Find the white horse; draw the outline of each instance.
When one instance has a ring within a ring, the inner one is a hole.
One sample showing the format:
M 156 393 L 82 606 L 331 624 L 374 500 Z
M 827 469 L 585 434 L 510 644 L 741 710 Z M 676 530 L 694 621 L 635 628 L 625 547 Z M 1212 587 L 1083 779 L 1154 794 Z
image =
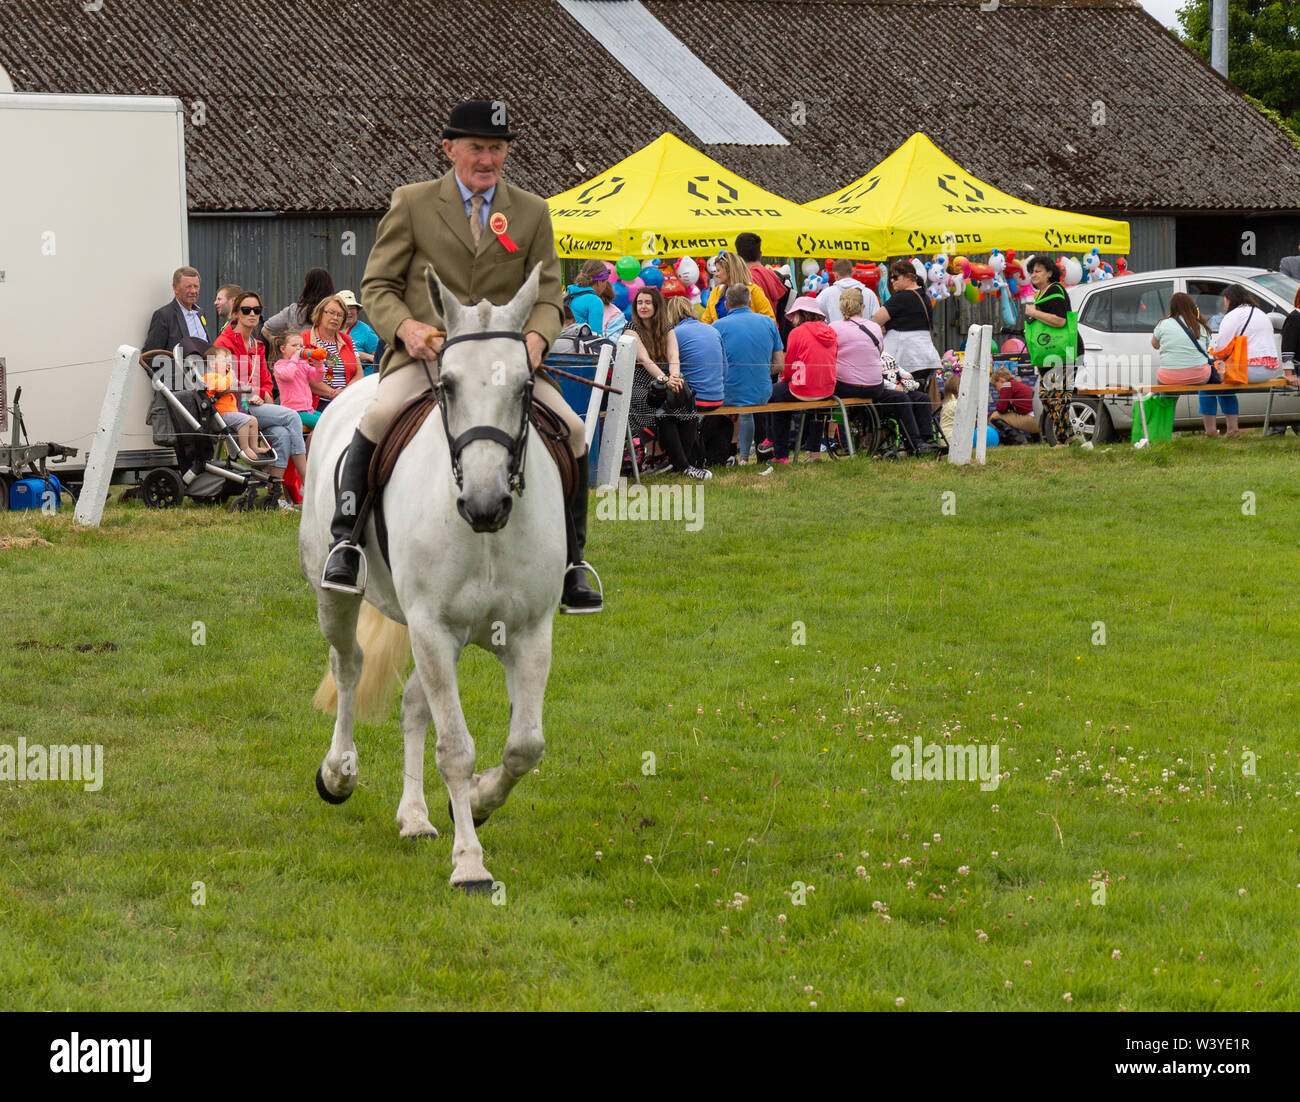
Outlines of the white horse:
M 429 266 L 425 272 L 431 300 L 444 321 L 447 336 L 439 373 L 442 411 L 433 411 L 401 455 L 383 495 L 392 571 L 378 550 L 373 520 L 366 527 L 367 586 L 364 598 L 321 588 L 340 458 L 379 382 L 375 375 L 353 384 L 331 403 L 314 431 L 300 527 L 300 563 L 317 596 L 319 625 L 330 646 L 329 669 L 315 702 L 330 711 L 337 692 L 337 714 L 330 747 L 317 773 L 317 791 L 327 802 L 340 803 L 351 795 L 359 778 L 353 732 L 354 711 L 365 717 L 391 700 L 412 652 L 415 664 L 402 695 L 401 725 L 405 741 L 404 787 L 396 817 L 402 837 L 438 837 L 428 815 L 423 782 L 425 736 L 431 719 L 436 726 L 436 763 L 448 789 L 454 824 L 451 884 L 484 891 L 493 883 L 475 830 L 543 756 L 542 709 L 551 656 L 552 628 L 567 559 L 561 480 L 555 464 L 525 418 L 533 379 L 521 330 L 537 298 L 540 264 L 509 304 L 462 306 Z M 511 709 L 510 728 L 501 765 L 475 774 L 475 749 L 459 700 L 457 665 L 462 649 L 473 642 L 503 661 Z M 526 434 L 521 464 L 515 465 L 521 426 Z

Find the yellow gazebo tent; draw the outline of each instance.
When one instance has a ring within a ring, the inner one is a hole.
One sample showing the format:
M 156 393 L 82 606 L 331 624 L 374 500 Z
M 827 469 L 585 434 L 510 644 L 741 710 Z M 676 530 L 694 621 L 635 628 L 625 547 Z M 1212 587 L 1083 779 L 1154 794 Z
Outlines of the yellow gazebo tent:
M 915 133 L 888 157 L 850 185 L 807 204 L 809 209 L 865 223 L 869 227 L 886 226 L 885 252 L 892 256 L 943 252 L 979 254 L 995 249 L 1042 250 L 1054 253 L 1089 252 L 1094 246 L 1102 253 L 1125 253 L 1130 248 L 1129 223 L 1028 204 L 975 178 L 935 146 L 925 134 Z
M 760 235 L 767 255 L 884 259 L 882 227 L 822 214 L 772 194 L 729 170 L 667 132 L 647 146 L 588 181 L 549 199 L 557 250 L 561 257 L 595 257 L 612 260 L 627 254 L 641 259 L 715 253 L 722 249 L 733 249 L 737 233 L 749 231 Z

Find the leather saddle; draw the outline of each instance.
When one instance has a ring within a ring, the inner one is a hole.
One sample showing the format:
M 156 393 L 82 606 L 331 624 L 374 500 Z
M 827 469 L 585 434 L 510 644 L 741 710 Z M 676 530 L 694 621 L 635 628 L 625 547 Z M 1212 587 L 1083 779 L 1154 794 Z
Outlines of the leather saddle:
M 390 567 L 387 530 L 383 508 L 383 491 L 401 454 L 437 406 L 437 399 L 432 390 L 426 390 L 401 409 L 377 447 L 369 471 L 368 493 L 373 503 L 373 516 L 378 544 L 385 561 Z M 568 444 L 569 429 L 552 411 L 534 398 L 528 420 L 557 466 L 561 479 L 565 503 L 570 502 L 576 490 L 579 475 L 578 462 Z

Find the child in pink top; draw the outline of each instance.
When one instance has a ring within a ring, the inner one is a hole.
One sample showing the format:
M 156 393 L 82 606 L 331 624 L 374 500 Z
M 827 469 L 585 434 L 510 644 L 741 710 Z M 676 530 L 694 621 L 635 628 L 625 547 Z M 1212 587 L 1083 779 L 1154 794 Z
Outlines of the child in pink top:
M 280 393 L 280 403 L 285 407 L 298 413 L 304 428 L 313 428 L 320 415 L 315 409 L 316 398 L 311 387 L 312 381 L 323 382 L 323 365 L 308 363 L 303 357 L 304 342 L 300 333 L 292 331 L 285 335 L 281 343 L 280 357 L 273 366 Z

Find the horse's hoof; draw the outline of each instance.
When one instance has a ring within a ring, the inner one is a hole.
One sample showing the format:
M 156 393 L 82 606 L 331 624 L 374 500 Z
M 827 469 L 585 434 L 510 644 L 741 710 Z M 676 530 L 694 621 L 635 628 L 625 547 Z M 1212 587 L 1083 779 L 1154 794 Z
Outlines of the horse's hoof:
M 484 880 L 468 881 L 453 885 L 463 890 L 466 895 L 475 895 L 490 894 L 492 890 L 494 881 L 490 880 Z
M 491 813 L 481 818 L 473 818 L 473 824 L 476 830 L 484 825 Z M 449 817 L 454 825 L 455 820 L 454 813 L 451 800 L 449 798 L 448 805 L 448 811 Z
M 319 795 L 326 802 L 333 805 L 337 805 L 341 804 L 347 800 L 351 794 L 350 792 L 341 796 L 335 795 L 329 792 L 324 783 L 322 773 L 319 766 L 315 778 L 316 788 Z

